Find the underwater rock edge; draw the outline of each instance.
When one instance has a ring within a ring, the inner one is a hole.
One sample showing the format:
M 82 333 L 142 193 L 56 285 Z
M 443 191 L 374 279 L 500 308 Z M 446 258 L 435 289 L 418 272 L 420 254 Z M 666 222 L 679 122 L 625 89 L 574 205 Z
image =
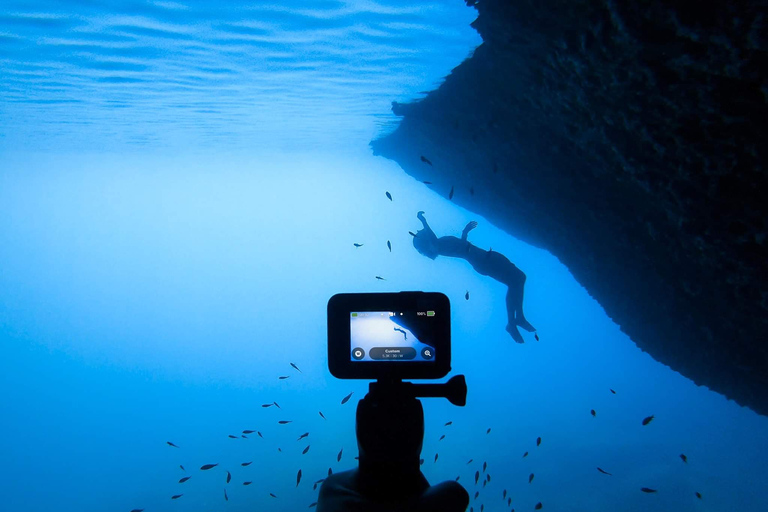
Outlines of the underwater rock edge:
M 393 103 L 393 112 L 402 118 L 393 132 L 371 142 L 373 153 L 396 161 L 407 173 L 447 198 L 453 188 L 453 202 L 481 215 L 515 237 L 555 254 L 638 347 L 682 375 L 764 415 L 768 414 L 768 268 L 766 174 L 768 127 L 768 46 L 759 13 L 767 2 L 736 2 L 707 10 L 687 3 L 672 7 L 656 2 L 640 4 L 582 0 L 512 1 L 485 0 L 474 5 L 479 17 L 472 24 L 484 42 L 433 91 L 413 104 Z M 531 312 L 532 323 L 546 323 L 546 312 Z M 422 154 L 432 161 L 432 167 L 419 160 Z

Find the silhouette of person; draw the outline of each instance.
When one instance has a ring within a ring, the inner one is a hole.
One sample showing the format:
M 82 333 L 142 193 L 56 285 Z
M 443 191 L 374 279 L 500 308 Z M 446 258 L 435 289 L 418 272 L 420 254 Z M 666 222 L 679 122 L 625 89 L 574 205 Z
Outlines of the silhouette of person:
M 469 232 L 477 226 L 477 222 L 471 221 L 464 228 L 461 239 L 451 236 L 445 236 L 438 238 L 429 226 L 424 216 L 424 211 L 419 211 L 416 217 L 423 223 L 423 229 L 413 234 L 413 245 L 419 253 L 434 260 L 438 255 L 461 258 L 469 262 L 478 273 L 492 278 L 508 286 L 506 301 L 508 317 L 507 331 L 517 343 L 525 343 L 517 328 L 518 326 L 533 333 L 535 329 L 526 319 L 523 312 L 523 295 L 526 275 L 503 255 L 492 250 L 486 251 L 472 244 L 467 238 Z

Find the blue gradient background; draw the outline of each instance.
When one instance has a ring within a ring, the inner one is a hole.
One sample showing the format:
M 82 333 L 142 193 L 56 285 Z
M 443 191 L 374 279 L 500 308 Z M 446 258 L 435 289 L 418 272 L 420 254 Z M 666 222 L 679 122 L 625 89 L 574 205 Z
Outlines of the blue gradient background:
M 471 505 L 488 511 L 529 510 L 540 500 L 546 510 L 762 511 L 766 508 L 768 421 L 683 377 L 639 351 L 554 256 L 521 242 L 427 189 L 391 162 L 370 156 L 367 141 L 394 126 L 388 103 L 416 98 L 433 87 L 481 42 L 469 25 L 475 13 L 461 2 L 422 4 L 399 2 L 313 2 L 230 4 L 214 8 L 203 2 L 10 2 L 0 9 L 0 407 L 0 507 L 3 511 L 208 510 L 301 510 L 317 499 L 313 481 L 355 465 L 354 408 L 368 384 L 334 380 L 327 371 L 325 306 L 329 297 L 338 292 L 425 290 L 447 293 L 452 303 L 454 372 L 468 376 L 468 405 L 460 410 L 441 400 L 425 400 L 424 472 L 431 483 L 457 477 L 474 495 L 473 474 L 486 460 L 492 481 Z M 525 308 L 542 341 L 516 345 L 505 331 L 504 286 L 474 273 L 466 261 L 423 258 L 410 245 L 422 209 L 438 235 L 458 235 L 470 219 L 480 223 L 469 237 L 476 245 L 503 253 L 528 274 Z M 261 430 L 264 438 L 229 439 L 245 429 Z M 182 463 L 193 478 L 180 485 Z M 512 508 L 501 499 L 504 488 L 513 496 Z M 197 470 L 204 463 L 220 463 L 214 471 Z M 224 468 L 233 472 L 232 484 L 224 483 Z M 660 490 L 652 496 L 638 491 L 644 486 Z M 260 407 L 276 400 L 282 409 Z

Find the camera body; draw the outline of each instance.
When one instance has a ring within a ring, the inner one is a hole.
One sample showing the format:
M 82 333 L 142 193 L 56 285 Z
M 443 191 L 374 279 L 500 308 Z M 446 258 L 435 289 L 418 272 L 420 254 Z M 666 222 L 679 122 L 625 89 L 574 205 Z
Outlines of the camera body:
M 372 379 L 376 380 L 433 379 L 442 378 L 451 371 L 451 354 L 450 305 L 448 297 L 441 293 L 431 292 L 399 292 L 395 293 L 344 293 L 334 295 L 328 302 L 328 360 L 330 373 L 338 379 Z

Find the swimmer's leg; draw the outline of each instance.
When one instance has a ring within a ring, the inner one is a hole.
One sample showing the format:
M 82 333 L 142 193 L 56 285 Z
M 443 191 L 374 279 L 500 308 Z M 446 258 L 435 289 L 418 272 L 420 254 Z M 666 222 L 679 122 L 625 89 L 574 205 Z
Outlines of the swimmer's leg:
M 506 302 L 508 317 L 508 323 L 506 327 L 507 332 L 511 335 L 515 342 L 520 344 L 525 343 L 517 328 L 517 321 L 515 317 L 516 305 L 516 297 L 511 286 L 508 289 L 506 297 Z
M 523 313 L 523 302 L 524 286 L 526 279 L 525 273 L 516 268 L 515 278 L 508 289 L 507 298 L 507 306 L 509 311 L 510 307 L 514 312 L 514 322 L 509 322 L 520 327 L 529 332 L 533 332 L 537 330 L 528 322 Z

